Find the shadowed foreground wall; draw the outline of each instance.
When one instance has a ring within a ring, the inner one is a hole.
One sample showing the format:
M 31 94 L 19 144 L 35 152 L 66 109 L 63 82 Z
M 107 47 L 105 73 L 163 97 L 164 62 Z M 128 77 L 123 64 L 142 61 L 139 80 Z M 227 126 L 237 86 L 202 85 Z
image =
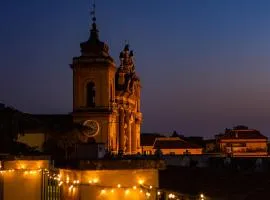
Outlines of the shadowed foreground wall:
M 45 169 L 49 167 L 49 162 L 44 160 L 17 160 L 13 161 L 5 161 L 2 168 L 6 171 L 1 171 L 1 177 L 3 181 L 3 200 L 38 200 L 42 198 L 42 172 L 41 168 Z

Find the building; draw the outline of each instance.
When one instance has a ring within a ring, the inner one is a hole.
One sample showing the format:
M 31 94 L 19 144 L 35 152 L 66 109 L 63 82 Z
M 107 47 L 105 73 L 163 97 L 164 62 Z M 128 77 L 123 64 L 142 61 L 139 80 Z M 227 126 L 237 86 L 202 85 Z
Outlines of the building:
M 42 152 L 43 145 L 48 139 L 71 132 L 77 140 L 77 144 L 94 143 L 104 144 L 106 150 L 114 153 L 133 154 L 140 152 L 140 129 L 142 121 L 142 114 L 140 108 L 140 97 L 141 87 L 140 80 L 136 73 L 133 52 L 129 50 L 129 46 L 127 43 L 120 55 L 120 66 L 117 67 L 115 61 L 109 54 L 109 46 L 99 39 L 99 32 L 97 28 L 95 15 L 94 16 L 89 38 L 88 40 L 80 44 L 81 51 L 81 55 L 73 58 L 71 66 L 73 77 L 73 110 L 71 114 L 63 115 L 31 115 L 41 123 L 36 127 L 35 125 L 20 134 L 19 141 L 27 144 L 31 146 L 36 146 Z
M 105 43 L 100 41 L 94 16 L 91 31 L 89 39 L 85 42 L 81 43 L 81 56 L 73 58 L 71 66 L 73 73 L 73 118 L 75 123 L 79 123 L 88 127 L 88 130 L 84 132 L 87 137 L 93 137 L 96 142 L 105 143 L 107 148 L 113 152 L 123 151 L 126 154 L 136 154 L 140 149 L 140 128 L 142 117 L 140 110 L 140 81 L 135 71 L 135 65 L 133 61 L 133 52 L 129 50 L 129 45 L 126 45 L 124 49 L 120 54 L 120 59 L 121 63 L 118 69 L 113 59 L 109 54 L 109 47 Z
M 247 157 L 252 156 L 250 157 L 268 156 L 267 145 L 268 138 L 260 133 L 258 130 L 253 129 L 249 129 L 246 127 L 241 127 L 243 126 L 239 127 L 235 127 L 235 128 L 231 130 L 227 129 L 226 133 L 222 135 L 219 135 L 218 140 L 218 145 L 221 152 L 221 153 L 228 154 L 232 156 Z
M 198 155 L 202 154 L 202 147 L 195 144 L 190 143 L 183 140 L 178 137 L 168 137 L 162 136 L 158 134 L 142 134 L 141 137 L 141 143 L 142 153 L 145 154 L 150 155 L 154 155 L 156 151 L 161 151 L 163 155 L 183 155 L 185 154 Z
M 30 200 L 45 199 L 53 199 L 58 200 L 60 197 L 60 190 L 57 184 L 53 184 L 53 181 L 49 181 L 49 176 L 47 176 L 48 169 L 50 168 L 50 164 L 49 157 L 42 156 L 38 156 L 34 157 L 30 156 L 32 157 L 10 158 L 1 161 L 2 163 L 0 171 L 0 200 L 26 199 Z
M 55 168 L 49 158 L 37 156 L 8 158 L 2 160 L 0 172 L 0 200 L 12 200 L 17 199 L 38 200 L 36 199 L 45 200 L 49 199 L 54 200 L 64 200 L 111 199 L 141 200 L 146 199 L 155 200 L 159 194 L 159 188 L 158 169 L 164 168 L 162 161 L 146 160 L 121 160 L 85 161 L 78 163 L 77 167 L 72 169 L 60 168 Z
M 150 155 L 153 154 L 153 145 L 155 141 L 156 138 L 166 137 L 157 133 L 143 133 L 145 134 L 141 134 L 141 150 L 142 154 Z

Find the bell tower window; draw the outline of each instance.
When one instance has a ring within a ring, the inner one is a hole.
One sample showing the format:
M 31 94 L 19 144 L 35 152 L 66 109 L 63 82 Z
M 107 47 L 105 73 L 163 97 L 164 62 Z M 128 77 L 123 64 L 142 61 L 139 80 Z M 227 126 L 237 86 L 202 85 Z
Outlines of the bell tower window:
M 86 87 L 87 93 L 86 99 L 87 105 L 87 107 L 95 107 L 95 97 L 96 93 L 95 84 L 93 82 L 89 82 L 87 85 L 87 89 Z

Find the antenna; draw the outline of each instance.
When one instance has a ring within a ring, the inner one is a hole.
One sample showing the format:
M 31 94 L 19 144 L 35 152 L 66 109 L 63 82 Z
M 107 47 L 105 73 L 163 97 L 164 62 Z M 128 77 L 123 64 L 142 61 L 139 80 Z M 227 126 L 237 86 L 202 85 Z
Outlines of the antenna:
M 93 22 L 96 22 L 96 15 L 94 14 L 96 14 L 95 10 L 96 12 L 96 7 L 95 0 L 93 0 L 92 8 L 92 12 L 91 10 L 90 14 L 92 17 Z

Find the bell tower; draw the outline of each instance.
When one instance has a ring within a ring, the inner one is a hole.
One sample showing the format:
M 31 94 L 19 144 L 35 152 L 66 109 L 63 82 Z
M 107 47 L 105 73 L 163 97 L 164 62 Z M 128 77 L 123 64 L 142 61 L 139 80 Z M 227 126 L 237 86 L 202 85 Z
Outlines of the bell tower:
M 110 134 L 114 134 L 115 130 L 112 121 L 116 120 L 113 110 L 115 99 L 115 76 L 116 66 L 114 60 L 109 54 L 109 50 L 108 45 L 99 40 L 99 32 L 96 25 L 95 8 L 94 4 L 92 15 L 93 15 L 92 22 L 92 26 L 90 31 L 90 35 L 88 40 L 80 44 L 81 54 L 79 57 L 74 57 L 71 65 L 70 65 L 73 72 L 73 122 L 86 125 L 88 128 L 85 134 L 95 140 L 96 142 L 103 143 L 109 148 L 109 141 Z

